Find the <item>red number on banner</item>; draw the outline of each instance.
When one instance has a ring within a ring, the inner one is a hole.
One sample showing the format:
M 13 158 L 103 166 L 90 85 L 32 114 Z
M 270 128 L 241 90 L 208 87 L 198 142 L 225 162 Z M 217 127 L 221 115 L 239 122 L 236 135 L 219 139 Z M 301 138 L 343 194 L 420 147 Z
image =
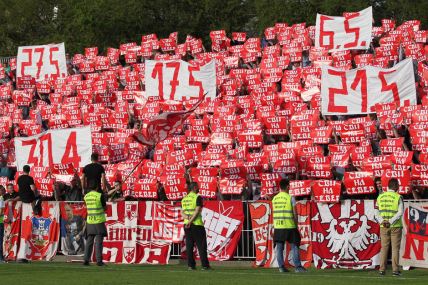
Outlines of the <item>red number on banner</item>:
M 34 53 L 39 53 L 39 59 L 36 64 L 37 68 L 36 79 L 39 79 L 40 73 L 43 65 L 43 61 L 44 49 L 43 47 L 41 48 L 36 48 L 34 49 Z
M 347 89 L 346 78 L 346 72 L 344 71 L 338 71 L 330 69 L 328 71 L 329 75 L 338 76 L 341 78 L 342 85 L 342 89 L 336 88 L 329 88 L 329 95 L 328 112 L 347 113 L 347 109 L 348 110 L 346 106 L 336 106 L 334 102 L 334 99 L 336 94 L 341 95 L 348 95 Z
M 334 48 L 334 32 L 332 31 L 325 31 L 324 28 L 325 21 L 333 20 L 333 18 L 323 15 L 321 15 L 320 18 L 320 26 L 319 41 L 319 45 L 320 47 L 324 47 L 330 49 Z M 328 44 L 324 44 L 324 38 L 325 36 L 328 37 Z
M 21 71 L 20 69 L 21 75 L 21 77 L 24 77 L 25 75 L 25 68 L 31 66 L 32 64 L 32 48 L 22 49 L 22 53 L 27 53 L 28 55 L 28 61 L 26 62 L 22 62 L 21 67 Z
M 395 70 L 391 70 L 393 71 L 380 71 L 378 75 L 378 77 L 381 81 L 382 86 L 381 91 L 382 92 L 391 91 L 393 95 L 393 96 L 394 103 L 395 101 L 398 107 L 400 104 L 400 99 L 398 89 L 396 82 L 395 82 L 388 84 L 386 80 L 385 75 L 388 74 L 395 72 Z
M 348 34 L 354 34 L 355 40 L 352 42 L 347 43 L 343 46 L 346 48 L 350 48 L 355 47 L 358 45 L 359 36 L 360 32 L 360 28 L 350 28 L 349 24 L 349 20 L 360 16 L 360 14 L 359 13 L 355 13 L 348 17 L 346 17 L 344 22 L 345 32 Z
M 166 65 L 167 68 L 174 68 L 173 78 L 170 82 L 171 88 L 171 92 L 169 98 L 172 100 L 174 100 L 175 96 L 176 88 L 179 84 L 179 80 L 177 80 L 178 78 L 180 66 L 180 62 L 170 62 L 166 63 Z
M 51 134 L 49 133 L 42 135 L 39 140 L 40 140 L 40 155 L 39 166 L 44 166 L 44 160 L 43 162 L 44 154 L 44 143 L 46 140 L 48 149 L 47 148 L 48 158 L 48 165 L 53 165 L 52 148 L 52 143 Z
M 49 51 L 49 54 L 50 64 L 55 66 L 56 70 L 56 77 L 59 77 L 60 75 L 60 71 L 59 67 L 58 60 L 54 60 L 53 57 L 53 53 L 59 51 L 59 48 L 57 47 L 51 47 Z
M 81 158 L 78 153 L 77 145 L 76 141 L 77 135 L 75 131 L 74 131 L 72 132 L 71 132 L 67 141 L 66 148 L 63 156 L 61 160 L 61 164 L 65 164 L 72 163 L 76 168 L 80 165 Z
M 157 62 L 154 67 L 152 72 L 151 77 L 154 79 L 158 78 L 158 93 L 161 100 L 163 100 L 164 97 L 163 92 L 163 63 L 161 62 Z
M 31 146 L 29 154 L 27 163 L 30 164 L 35 165 L 33 166 L 38 166 L 38 159 L 35 155 L 35 151 L 37 143 L 37 140 L 35 139 L 30 139 L 32 140 L 22 141 L 22 146 Z
M 189 64 L 188 68 L 189 74 L 189 84 L 190 86 L 194 86 L 199 87 L 199 98 L 202 98 L 204 94 L 203 93 L 203 86 L 201 81 L 195 80 L 194 76 L 193 75 L 193 71 L 198 71 L 201 69 L 197 66 L 190 66 Z
M 362 101 L 361 104 L 361 112 L 367 112 L 367 99 L 368 101 L 367 94 L 367 77 L 365 68 L 357 71 L 356 75 L 352 84 L 351 83 L 351 88 L 355 91 L 357 87 L 360 82 L 361 82 L 361 88 L 360 86 L 361 92 Z

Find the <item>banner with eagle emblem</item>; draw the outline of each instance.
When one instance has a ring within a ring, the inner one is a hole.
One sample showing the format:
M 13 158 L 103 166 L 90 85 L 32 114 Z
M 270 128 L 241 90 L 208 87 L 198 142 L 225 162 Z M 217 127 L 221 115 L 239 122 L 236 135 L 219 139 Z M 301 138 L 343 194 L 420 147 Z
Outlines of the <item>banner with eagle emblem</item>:
M 362 269 L 373 269 L 380 264 L 380 229 L 378 224 L 375 219 L 375 201 L 369 200 L 345 200 L 340 203 L 332 204 L 316 203 L 312 209 L 311 220 L 313 258 L 314 264 L 318 269 L 335 268 Z

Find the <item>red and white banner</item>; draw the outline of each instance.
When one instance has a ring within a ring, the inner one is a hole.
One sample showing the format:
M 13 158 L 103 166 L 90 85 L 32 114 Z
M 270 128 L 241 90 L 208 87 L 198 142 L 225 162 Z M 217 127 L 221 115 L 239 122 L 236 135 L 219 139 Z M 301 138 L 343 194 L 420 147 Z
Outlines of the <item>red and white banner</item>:
M 428 217 L 428 203 L 407 203 L 406 201 L 403 217 L 403 227 L 400 251 L 400 259 L 399 264 L 403 266 L 419 267 L 428 268 L 428 229 L 427 225 Z
M 181 212 L 181 207 L 166 203 L 158 202 L 154 202 L 153 221 L 152 240 L 154 241 L 169 242 L 178 243 L 182 241 L 184 237 L 184 223 L 183 218 Z
M 375 113 L 374 105 L 393 102 L 398 106 L 417 104 L 415 82 L 412 59 L 405 59 L 391 68 L 387 69 L 370 66 L 345 71 L 325 65 L 322 66 L 321 91 L 321 106 L 322 114 L 327 115 L 335 115 L 339 114 L 346 115 Z
M 323 15 L 317 13 L 315 35 L 315 48 L 324 48 L 330 51 L 335 51 L 353 49 L 368 49 L 371 43 L 372 23 L 372 7 L 369 7 L 361 11 L 353 13 L 347 13 L 344 17 Z
M 256 259 L 253 266 L 262 267 L 278 267 L 277 262 L 273 237 L 274 230 L 273 225 L 272 207 L 270 201 L 251 202 L 249 204 L 253 233 L 253 238 L 255 242 L 255 249 Z M 310 213 L 311 211 L 312 202 L 308 201 L 300 201 L 296 203 L 296 210 L 298 217 L 298 228 L 301 237 L 300 252 L 300 256 L 302 264 L 306 268 L 310 267 L 312 260 L 311 231 Z M 289 243 L 285 247 L 285 264 L 295 266 L 292 263 L 292 257 Z
M 103 261 L 107 262 L 122 263 L 136 263 L 140 264 L 144 263 L 155 264 L 167 264 L 169 259 L 170 251 L 170 243 L 160 242 L 155 242 L 151 240 L 152 234 L 153 218 L 153 201 L 147 201 L 142 202 L 133 201 L 122 201 L 120 202 L 107 204 L 106 218 L 107 218 L 106 224 L 108 236 L 104 239 L 103 256 Z
M 87 213 L 85 203 L 83 202 L 60 202 L 60 224 L 61 250 L 62 254 L 68 256 L 72 255 L 72 256 L 76 255 L 83 256 L 85 247 L 85 238 L 84 229 L 86 222 L 86 217 Z
M 31 166 L 42 166 L 53 167 L 54 164 L 64 164 L 73 163 L 75 168 L 82 167 L 89 163 L 92 152 L 92 140 L 90 127 L 66 129 L 51 130 L 39 135 L 28 137 L 15 137 L 15 147 L 16 163 L 18 170 L 22 170 L 22 167 L 27 164 Z
M 255 202 L 249 203 L 253 234 L 253 237 L 255 245 L 255 257 L 254 266 L 259 267 L 273 267 L 274 263 L 277 266 L 274 249 L 273 234 L 273 219 L 271 203 L 269 200 L 265 202 Z
M 157 143 L 162 141 L 172 134 L 173 134 L 183 127 L 185 121 L 195 110 L 202 102 L 205 97 L 201 97 L 199 101 L 194 104 L 189 110 L 182 111 L 168 112 L 164 112 L 152 118 L 147 125 L 141 132 L 134 133 L 134 138 L 138 141 L 143 144 L 150 145 L 156 145 Z
M 180 101 L 198 98 L 202 98 L 206 94 L 207 98 L 216 99 L 216 77 L 215 62 L 214 60 L 202 66 L 195 66 L 183 61 L 159 61 L 147 60 L 145 63 L 145 78 L 146 94 L 166 100 L 175 100 Z
M 205 201 L 202 210 L 202 218 L 204 222 L 207 238 L 207 248 L 209 261 L 219 261 L 228 260 L 232 258 L 234 254 L 240 238 L 244 221 L 243 203 L 239 201 Z
M 314 265 L 319 269 L 332 268 L 365 269 L 373 269 L 380 264 L 380 230 L 379 225 L 375 219 L 375 206 L 373 200 L 345 200 L 340 203 L 330 205 L 321 203 L 317 203 L 312 209 L 311 217 L 312 243 Z
M 34 78 L 38 81 L 44 80 L 50 78 L 54 79 L 66 77 L 67 75 L 67 68 L 65 54 L 65 49 L 64 42 L 59 44 L 32 46 L 23 46 L 18 48 L 16 77 L 21 78 L 28 76 Z
M 8 201 L 5 202 L 4 215 L 4 228 L 3 251 L 4 259 L 8 261 L 12 261 L 16 260 L 18 251 L 18 247 L 20 236 L 21 219 L 21 215 L 22 201 L 14 202 Z
M 44 201 L 42 204 L 42 215 L 38 216 L 34 215 L 31 203 L 22 203 L 21 235 L 17 259 L 38 260 L 51 260 L 56 254 L 59 244 L 60 226 L 59 222 L 60 218 L 60 210 L 59 203 Z

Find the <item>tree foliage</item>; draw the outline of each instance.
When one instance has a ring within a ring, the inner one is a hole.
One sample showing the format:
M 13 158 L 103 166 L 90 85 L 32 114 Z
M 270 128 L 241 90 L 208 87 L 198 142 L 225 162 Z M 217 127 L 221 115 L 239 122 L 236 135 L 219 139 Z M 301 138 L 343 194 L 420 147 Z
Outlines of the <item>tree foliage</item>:
M 422 0 L 286 0 L 171 0 L 52 0 L 0 0 L 0 56 L 15 56 L 18 46 L 61 42 L 65 42 L 67 52 L 72 53 L 83 52 L 84 47 L 97 46 L 102 50 L 108 47 L 118 47 L 120 43 L 135 41 L 139 43 L 143 34 L 156 33 L 160 37 L 168 37 L 169 33 L 177 31 L 182 42 L 188 33 L 204 39 L 205 44 L 209 43 L 209 32 L 213 30 L 224 29 L 228 32 L 239 31 L 247 31 L 251 36 L 260 35 L 266 27 L 272 26 L 276 22 L 298 23 L 305 22 L 309 25 L 315 24 L 316 13 L 331 15 L 340 15 L 345 11 L 358 11 L 371 5 L 374 9 L 374 17 L 379 25 L 381 18 L 395 18 L 399 24 L 405 20 L 416 19 L 421 20 L 423 28 L 427 26 L 428 1 Z

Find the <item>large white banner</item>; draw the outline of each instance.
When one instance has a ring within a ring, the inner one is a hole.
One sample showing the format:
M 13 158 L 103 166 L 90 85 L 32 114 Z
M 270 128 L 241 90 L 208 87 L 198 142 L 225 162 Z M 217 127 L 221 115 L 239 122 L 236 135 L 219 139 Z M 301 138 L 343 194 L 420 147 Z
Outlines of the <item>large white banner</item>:
M 213 60 L 202 66 L 194 66 L 182 61 L 157 61 L 147 60 L 145 67 L 145 78 L 146 94 L 149 96 L 158 96 L 163 99 L 168 100 L 177 100 L 179 101 L 203 97 L 204 94 L 207 93 L 206 97 L 213 99 L 216 97 L 216 78 L 215 61 Z
M 30 76 L 39 81 L 50 78 L 61 78 L 67 76 L 67 69 L 64 43 L 58 44 L 31 46 L 24 46 L 18 48 L 16 77 Z
M 316 22 L 315 43 L 315 47 L 323 47 L 331 51 L 354 49 L 368 49 L 371 41 L 372 23 L 372 7 L 369 7 L 359 12 L 349 13 L 344 17 L 330 16 L 319 14 L 317 14 Z
M 388 69 L 384 69 L 371 66 L 366 66 L 361 68 L 345 71 L 325 65 L 322 66 L 321 91 L 321 110 L 323 115 L 334 115 L 339 114 L 346 115 L 375 113 L 374 106 L 379 103 L 384 103 L 395 102 L 399 106 L 416 104 L 416 91 L 412 59 L 407 59 Z
M 23 166 L 27 164 L 31 166 L 46 166 L 50 167 L 54 164 L 64 164 L 73 163 L 74 167 L 82 167 L 91 162 L 90 158 L 92 151 L 92 140 L 90 127 L 54 130 L 51 130 L 35 136 L 27 137 L 19 137 L 15 138 L 15 147 L 16 163 L 18 170 L 22 170 Z

